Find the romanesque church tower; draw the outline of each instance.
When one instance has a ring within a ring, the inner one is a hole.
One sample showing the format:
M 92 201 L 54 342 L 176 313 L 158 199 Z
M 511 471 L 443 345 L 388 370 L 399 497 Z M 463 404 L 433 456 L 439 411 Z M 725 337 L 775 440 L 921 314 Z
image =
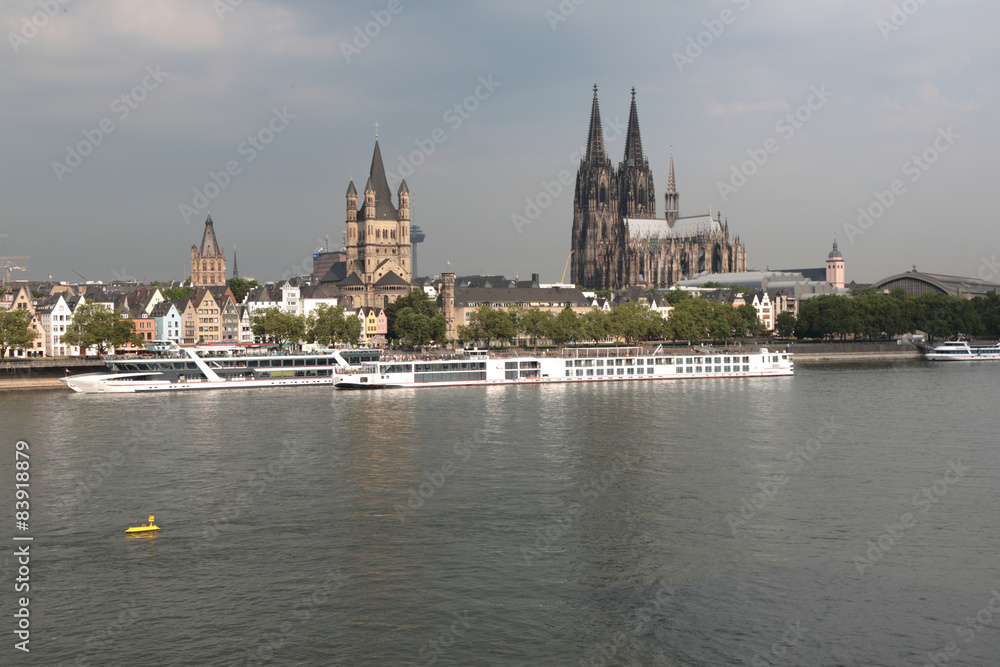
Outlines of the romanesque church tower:
M 225 252 L 218 244 L 210 213 L 205 222 L 203 237 L 200 247 L 193 245 L 191 249 L 191 284 L 196 287 L 207 286 L 217 286 L 226 284 L 226 265 Z
M 359 206 L 358 193 L 352 180 L 346 194 L 346 238 L 347 260 L 346 278 L 339 284 L 349 299 L 351 307 L 383 307 L 411 290 L 410 195 L 404 178 L 397 191 L 398 209 L 393 203 L 391 192 L 386 177 L 377 137 L 368 177 L 363 194 L 363 200 Z

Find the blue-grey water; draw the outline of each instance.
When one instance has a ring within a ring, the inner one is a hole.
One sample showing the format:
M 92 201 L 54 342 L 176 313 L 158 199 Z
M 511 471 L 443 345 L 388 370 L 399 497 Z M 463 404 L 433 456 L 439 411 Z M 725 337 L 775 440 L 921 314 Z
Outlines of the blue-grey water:
M 133 396 L 76 395 L 57 391 L 0 393 L 0 448 L 2 664 L 61 665 L 1000 665 L 1000 412 L 997 408 L 1000 367 L 913 363 L 799 368 L 792 378 L 345 392 L 314 388 Z M 30 654 L 15 650 L 15 544 L 13 534 L 30 536 Z M 14 531 L 14 442 L 30 443 L 30 530 Z M 125 528 L 143 523 L 151 513 L 162 530 L 152 538 L 126 538 Z

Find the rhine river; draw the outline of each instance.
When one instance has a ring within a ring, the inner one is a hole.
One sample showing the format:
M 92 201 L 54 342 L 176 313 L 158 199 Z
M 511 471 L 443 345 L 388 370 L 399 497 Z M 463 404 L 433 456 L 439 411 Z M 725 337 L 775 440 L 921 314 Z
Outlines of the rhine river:
M 77 395 L 57 391 L 0 393 L 0 497 L 2 665 L 574 665 L 1000 665 L 1000 412 L 997 408 L 1000 366 L 910 363 L 798 367 L 795 378 L 702 380 L 340 393 L 329 387 L 136 396 Z M 14 445 L 21 438 L 30 444 L 30 528 L 30 593 L 15 593 L 14 520 Z M 21 595 L 30 595 L 30 655 L 15 649 L 15 612 Z M 152 514 L 162 530 L 152 538 L 125 537 Z

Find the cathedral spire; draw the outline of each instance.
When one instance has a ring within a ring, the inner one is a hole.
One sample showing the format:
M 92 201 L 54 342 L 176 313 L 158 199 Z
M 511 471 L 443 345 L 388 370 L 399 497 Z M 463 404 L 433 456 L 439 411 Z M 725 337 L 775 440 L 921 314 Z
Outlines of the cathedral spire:
M 679 216 L 679 194 L 676 189 L 673 155 L 673 149 L 671 146 L 669 169 L 667 192 L 665 194 L 666 204 L 665 209 L 667 224 L 672 228 Z
M 602 161 L 606 160 L 602 125 L 600 115 L 597 93 L 597 86 L 595 82 L 591 116 L 586 155 L 586 161 L 589 163 L 596 159 Z
M 676 192 L 676 188 L 674 168 L 673 153 L 673 148 L 671 145 L 670 154 L 669 170 L 668 183 L 668 193 Z
M 639 129 L 635 97 L 635 89 L 633 86 L 631 105 L 626 138 L 624 161 L 626 166 L 640 166 L 644 160 Z

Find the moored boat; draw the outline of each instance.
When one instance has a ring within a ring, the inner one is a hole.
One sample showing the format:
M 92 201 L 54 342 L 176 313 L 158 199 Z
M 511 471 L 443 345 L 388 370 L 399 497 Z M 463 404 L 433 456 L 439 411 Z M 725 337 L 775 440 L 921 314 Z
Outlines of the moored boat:
M 1000 342 L 990 345 L 969 345 L 964 337 L 959 336 L 957 339 L 946 341 L 929 349 L 925 354 L 925 359 L 932 361 L 973 361 L 1000 360 Z
M 358 368 L 338 373 L 333 384 L 338 389 L 373 389 L 415 387 L 429 387 L 643 380 L 680 380 L 706 378 L 739 378 L 789 376 L 794 374 L 792 355 L 786 351 L 777 352 L 762 348 L 752 353 L 740 351 L 676 354 L 664 351 L 661 345 L 653 353 L 646 353 L 639 347 L 581 348 L 564 350 L 555 356 L 494 356 L 478 351 L 456 359 L 410 360 L 386 360 L 363 364 Z
M 182 347 L 173 342 L 157 342 L 149 347 L 156 352 L 151 357 L 112 357 L 104 360 L 108 371 L 67 376 L 59 381 L 78 393 L 137 393 L 141 392 L 252 388 L 330 384 L 334 381 L 337 371 L 346 371 L 364 362 L 373 362 L 380 358 L 380 350 L 324 350 L 301 354 L 278 354 L 248 353 L 241 346 L 222 346 L 214 345 Z

